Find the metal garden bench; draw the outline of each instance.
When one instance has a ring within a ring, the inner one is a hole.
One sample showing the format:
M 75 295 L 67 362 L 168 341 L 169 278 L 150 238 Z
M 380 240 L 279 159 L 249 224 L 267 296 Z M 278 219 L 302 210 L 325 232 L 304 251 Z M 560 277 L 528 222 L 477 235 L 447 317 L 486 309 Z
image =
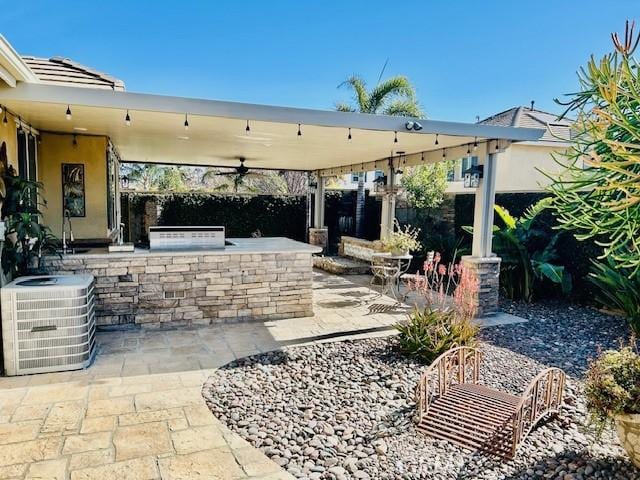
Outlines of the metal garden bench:
M 505 393 L 479 384 L 481 354 L 476 348 L 458 347 L 450 350 L 438 357 L 422 374 L 416 389 L 416 401 L 418 409 L 418 430 L 433 437 L 449 441 L 467 449 L 508 458 L 512 458 L 521 442 L 542 418 L 559 414 L 563 398 L 565 374 L 560 368 L 549 368 L 539 373 L 521 396 Z

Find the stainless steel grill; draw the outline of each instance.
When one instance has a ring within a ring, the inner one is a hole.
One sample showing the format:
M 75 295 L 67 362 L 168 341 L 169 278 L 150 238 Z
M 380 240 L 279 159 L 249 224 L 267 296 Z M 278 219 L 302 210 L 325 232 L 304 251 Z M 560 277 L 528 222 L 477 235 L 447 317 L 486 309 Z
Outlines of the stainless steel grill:
M 149 230 L 150 249 L 201 248 L 199 249 L 214 248 L 225 248 L 225 228 L 222 226 L 152 226 Z

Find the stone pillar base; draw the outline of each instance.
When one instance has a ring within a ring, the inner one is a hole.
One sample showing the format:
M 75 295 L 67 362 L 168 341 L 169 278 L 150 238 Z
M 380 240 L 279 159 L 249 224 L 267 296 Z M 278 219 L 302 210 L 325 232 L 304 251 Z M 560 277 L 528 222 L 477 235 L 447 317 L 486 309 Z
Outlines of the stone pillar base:
M 476 303 L 476 316 L 480 317 L 493 314 L 498 311 L 499 286 L 499 278 L 501 259 L 498 257 L 484 257 L 462 256 L 462 264 L 478 282 L 478 291 L 475 297 Z
M 328 228 L 309 228 L 309 244 L 313 245 L 320 246 L 325 250 L 326 250 L 328 243 Z

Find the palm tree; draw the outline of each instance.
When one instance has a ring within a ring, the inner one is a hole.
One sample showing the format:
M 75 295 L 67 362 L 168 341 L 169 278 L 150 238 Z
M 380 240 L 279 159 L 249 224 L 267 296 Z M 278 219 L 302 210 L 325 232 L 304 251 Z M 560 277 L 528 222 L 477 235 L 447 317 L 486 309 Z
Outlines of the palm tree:
M 335 105 L 338 111 L 413 117 L 417 118 L 422 117 L 423 113 L 417 100 L 415 89 L 409 80 L 403 76 L 395 76 L 379 82 L 373 89 L 368 90 L 366 83 L 360 76 L 353 75 L 339 85 L 338 88 L 346 87 L 352 90 L 354 94 L 354 101 L 350 103 L 339 103 Z M 362 237 L 364 232 L 364 205 L 365 201 L 364 188 L 364 172 L 359 172 L 356 208 L 356 237 Z

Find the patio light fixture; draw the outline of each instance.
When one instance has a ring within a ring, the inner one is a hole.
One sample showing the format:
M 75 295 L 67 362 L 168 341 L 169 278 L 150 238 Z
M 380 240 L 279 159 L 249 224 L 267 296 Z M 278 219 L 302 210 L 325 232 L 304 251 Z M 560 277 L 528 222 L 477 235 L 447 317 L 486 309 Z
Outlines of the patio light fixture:
M 126 126 L 130 126 L 131 124 L 131 119 L 128 108 L 126 112 L 125 122 Z
M 446 157 L 446 149 L 443 148 L 442 153 L 442 158 L 445 159 Z
M 466 154 L 468 156 L 472 155 L 471 154 L 471 152 L 470 145 L 468 145 L 468 148 Z
M 189 128 L 188 116 L 186 113 L 185 115 L 184 128 L 186 132 Z
M 396 131 L 394 131 L 394 143 L 398 143 L 398 132 Z
M 249 120 L 246 121 L 246 126 L 245 131 L 247 135 L 251 132 L 250 131 Z
M 436 134 L 435 139 L 435 145 L 438 145 L 439 143 L 439 134 Z
M 299 123 L 298 122 L 298 127 L 297 136 L 299 139 L 302 135 L 301 128 L 301 124 Z
M 347 138 L 350 143 L 352 140 L 351 128 L 348 128 L 348 136 Z
M 464 176 L 464 188 L 479 188 L 480 179 L 483 178 L 483 165 L 472 165 L 470 168 L 462 172 Z
M 70 108 L 70 106 L 68 105 L 66 110 L 66 114 L 65 115 L 67 120 L 71 120 L 72 118 L 72 114 Z

